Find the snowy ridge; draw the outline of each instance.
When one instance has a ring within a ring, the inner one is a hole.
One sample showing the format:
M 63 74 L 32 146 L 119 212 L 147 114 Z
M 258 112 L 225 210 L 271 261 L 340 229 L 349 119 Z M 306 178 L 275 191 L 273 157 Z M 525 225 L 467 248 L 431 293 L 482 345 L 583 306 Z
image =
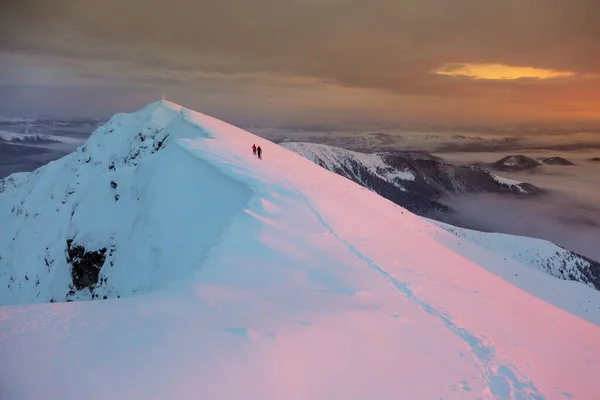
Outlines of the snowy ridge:
M 510 181 L 499 177 L 479 168 L 457 167 L 449 165 L 433 160 L 415 159 L 407 158 L 400 152 L 382 152 L 366 154 L 320 144 L 287 142 L 281 145 L 332 171 L 347 177 L 364 186 L 371 188 L 367 181 L 372 178 L 363 176 L 364 172 L 393 184 L 404 191 L 409 191 L 419 193 L 433 197 L 439 196 L 443 193 L 459 193 L 477 191 L 488 192 L 492 191 L 501 192 L 505 191 L 520 194 L 535 194 L 540 190 L 524 182 Z
M 292 152 L 218 120 L 164 101 L 151 104 L 137 113 L 117 115 L 97 131 L 77 152 L 33 172 L 4 179 L 0 199 L 0 258 L 2 304 L 21 304 L 0 307 L 0 398 L 79 398 L 83 392 L 90 399 L 166 398 L 191 399 L 201 394 L 207 398 L 308 399 L 351 398 L 538 399 L 594 398 L 600 389 L 595 366 L 600 362 L 600 293 L 580 283 L 560 280 L 531 267 L 529 260 L 510 257 L 503 234 L 482 243 L 455 235 Z M 99 259 L 101 263 L 97 283 L 68 295 L 73 279 L 84 281 Z M 559 248 L 546 242 L 522 238 L 520 243 L 543 256 Z M 264 148 L 263 161 L 251 156 L 252 142 Z M 109 300 L 65 303 L 65 299 L 89 299 L 93 296 Z M 81 268 L 88 275 L 73 277 L 70 269 Z M 61 303 L 31 305 L 52 299 Z
M 547 273 L 561 279 L 581 282 L 594 289 L 600 290 L 600 264 L 577 254 L 557 246 L 545 240 L 530 238 L 526 241 L 520 236 L 505 234 L 479 232 L 455 227 L 441 222 L 432 220 L 432 222 L 448 232 L 477 246 L 497 253 L 505 258 L 510 258 L 518 262 Z M 512 277 L 506 274 L 505 270 L 492 271 L 499 273 L 509 281 L 513 281 Z M 579 286 L 573 284 L 572 288 L 576 290 Z M 534 287 L 533 291 L 540 289 Z M 461 252 L 464 250 L 456 249 Z M 543 286 L 542 290 L 547 289 Z
M 322 163 L 329 170 L 333 172 L 339 169 L 341 163 L 346 168 L 353 168 L 352 163 L 357 161 L 371 173 L 383 179 L 391 182 L 400 189 L 405 190 L 401 181 L 415 181 L 415 175 L 408 169 L 398 171 L 385 163 L 379 153 L 368 154 L 356 152 L 331 146 L 311 143 L 302 143 L 288 142 L 281 145 L 288 149 L 304 156 L 317 164 Z
M 523 185 L 523 182 L 518 181 L 507 178 L 501 177 L 497 175 L 489 173 L 499 184 L 505 185 L 517 188 L 517 190 L 522 191 L 520 192 L 525 192 L 521 185 Z

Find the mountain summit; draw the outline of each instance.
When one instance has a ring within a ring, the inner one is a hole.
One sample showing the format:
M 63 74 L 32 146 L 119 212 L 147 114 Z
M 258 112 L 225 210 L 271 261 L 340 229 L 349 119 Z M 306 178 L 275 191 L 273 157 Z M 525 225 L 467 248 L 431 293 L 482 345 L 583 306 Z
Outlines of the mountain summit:
M 2 398 L 78 398 L 99 399 L 162 398 L 226 398 L 295 399 L 366 398 L 522 399 L 593 398 L 600 390 L 596 366 L 600 361 L 600 294 L 587 279 L 582 260 L 546 241 L 468 231 L 419 217 L 349 180 L 324 169 L 293 152 L 223 122 L 166 101 L 158 101 L 133 114 L 117 114 L 74 153 L 27 174 L 14 174 L 0 182 L 0 305 L 0 393 Z M 555 275 L 570 274 L 582 282 L 562 280 L 545 272 L 547 263 Z M 262 161 L 252 154 L 253 143 L 264 149 Z

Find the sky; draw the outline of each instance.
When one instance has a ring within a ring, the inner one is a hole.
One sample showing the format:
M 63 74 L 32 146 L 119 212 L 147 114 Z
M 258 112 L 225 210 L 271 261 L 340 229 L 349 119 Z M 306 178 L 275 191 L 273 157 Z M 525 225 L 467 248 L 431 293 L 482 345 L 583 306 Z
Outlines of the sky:
M 600 124 L 600 23 L 600 3 L 596 0 L 504 0 L 500 1 L 456 0 L 153 0 L 124 2 L 120 0 L 4 0 L 0 6 L 0 116 L 108 116 L 116 112 L 133 111 L 165 95 L 169 100 L 231 122 L 264 125 L 381 121 L 392 122 L 482 123 L 527 122 Z

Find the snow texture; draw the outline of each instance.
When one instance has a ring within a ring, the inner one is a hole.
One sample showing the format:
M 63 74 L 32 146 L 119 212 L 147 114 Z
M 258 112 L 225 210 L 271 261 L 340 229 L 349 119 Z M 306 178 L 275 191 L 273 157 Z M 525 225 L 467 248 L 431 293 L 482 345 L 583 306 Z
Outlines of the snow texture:
M 362 153 L 320 144 L 310 143 L 295 143 L 285 142 L 282 146 L 297 153 L 331 171 L 347 177 L 364 186 L 371 189 L 369 182 L 375 177 L 392 184 L 403 191 L 410 191 L 424 195 L 432 200 L 445 194 L 452 194 L 470 192 L 487 192 L 525 194 L 536 194 L 539 190 L 531 185 L 521 182 L 507 180 L 494 175 L 483 169 L 474 167 L 461 167 L 445 164 L 438 160 L 413 159 L 409 153 L 401 152 L 390 152 Z
M 520 185 L 524 183 L 519 181 L 507 178 L 501 177 L 497 175 L 489 173 L 499 184 L 505 185 L 517 188 L 518 191 L 524 192 L 524 191 Z
M 370 172 L 375 175 L 387 181 L 391 182 L 398 187 L 403 188 L 402 181 L 414 181 L 415 177 L 414 173 L 408 169 L 401 171 L 395 169 L 386 164 L 379 153 L 374 153 L 370 154 L 357 152 L 326 145 L 310 143 L 284 143 L 283 146 L 288 149 L 300 154 L 314 162 L 321 161 L 325 163 L 326 170 L 334 171 L 339 168 L 339 162 L 345 163 L 344 167 L 352 169 L 351 162 L 356 160 Z
M 559 280 L 536 268 L 533 261 L 560 249 L 545 241 L 459 230 L 420 217 L 288 150 L 225 123 L 162 100 L 132 114 L 118 114 L 97 131 L 77 152 L 28 174 L 13 175 L 0 184 L 1 301 L 0 314 L 0 398 L 5 399 L 239 399 L 594 399 L 600 392 L 598 373 L 600 358 L 600 293 L 581 283 Z M 66 296 L 74 299 L 109 298 L 103 301 L 64 302 L 72 277 L 66 255 L 68 240 L 92 253 L 107 249 L 97 286 Z M 262 161 L 251 154 L 252 142 L 264 149 Z

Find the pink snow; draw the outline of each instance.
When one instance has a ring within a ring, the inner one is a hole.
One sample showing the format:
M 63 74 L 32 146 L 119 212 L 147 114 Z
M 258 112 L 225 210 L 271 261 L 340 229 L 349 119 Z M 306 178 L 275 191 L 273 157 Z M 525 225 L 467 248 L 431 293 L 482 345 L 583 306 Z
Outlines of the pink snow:
M 366 399 L 594 399 L 600 392 L 600 310 L 584 316 L 565 311 L 570 302 L 561 291 L 531 293 L 530 281 L 567 288 L 566 283 L 461 239 L 344 178 L 327 171 L 288 150 L 218 120 L 162 100 L 150 114 L 163 125 L 182 113 L 186 122 L 199 127 L 207 136 L 187 135 L 173 142 L 169 162 L 192 156 L 222 174 L 224 180 L 234 180 L 254 193 L 246 208 L 240 210 L 206 257 L 184 278 L 149 294 L 113 300 L 0 307 L 0 399 L 62 398 L 113 399 L 240 399 Z M 577 291 L 600 304 L 600 294 L 580 283 Z M 522 277 L 514 284 L 501 277 L 502 271 L 517 269 Z M 263 147 L 262 161 L 251 154 L 252 142 Z M 204 215 L 188 215 L 202 225 Z M 207 192 L 220 181 L 206 182 Z

